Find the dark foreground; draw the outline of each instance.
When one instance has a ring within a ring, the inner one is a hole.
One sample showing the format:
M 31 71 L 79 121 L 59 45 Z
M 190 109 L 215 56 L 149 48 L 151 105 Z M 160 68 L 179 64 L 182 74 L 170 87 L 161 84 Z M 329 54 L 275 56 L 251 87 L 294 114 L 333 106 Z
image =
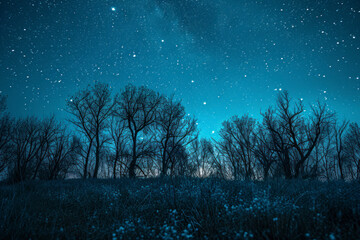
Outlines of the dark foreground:
M 214 179 L 153 179 L 139 180 L 121 179 L 119 180 L 75 180 L 40 182 L 28 182 L 14 186 L 4 185 L 0 186 L 0 238 L 5 239 L 176 239 L 340 239 L 360 239 L 360 184 L 339 182 L 322 183 L 315 181 L 297 181 L 237 182 Z

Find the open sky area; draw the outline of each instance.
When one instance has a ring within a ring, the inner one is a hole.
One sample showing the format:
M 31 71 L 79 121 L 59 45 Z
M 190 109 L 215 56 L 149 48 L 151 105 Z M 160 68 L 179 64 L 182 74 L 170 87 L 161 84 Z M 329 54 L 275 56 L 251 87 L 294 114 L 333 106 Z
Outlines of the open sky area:
M 163 94 L 172 94 L 181 99 L 186 111 L 197 118 L 203 137 L 215 137 L 223 121 L 234 115 L 248 114 L 260 120 L 260 113 L 274 102 L 278 91 L 288 90 L 291 97 L 303 99 L 306 107 L 318 99 L 329 104 L 329 108 L 337 112 L 339 117 L 355 121 L 360 120 L 360 1 L 306 0 L 279 1 L 275 0 L 123 0 L 116 1 L 96 0 L 67 1 L 54 0 L 0 0 L 0 93 L 8 96 L 8 111 L 15 116 L 35 115 L 41 117 L 54 114 L 60 119 L 66 119 L 65 100 L 77 91 L 96 81 L 108 83 L 112 88 L 114 93 L 118 93 L 126 84 L 144 85 Z

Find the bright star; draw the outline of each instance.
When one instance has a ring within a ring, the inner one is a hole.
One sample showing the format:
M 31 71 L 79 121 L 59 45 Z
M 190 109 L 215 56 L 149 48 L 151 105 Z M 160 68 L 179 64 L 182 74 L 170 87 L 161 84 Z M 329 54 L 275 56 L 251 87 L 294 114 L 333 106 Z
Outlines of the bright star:
M 116 11 L 116 8 L 115 7 L 111 7 L 112 12 L 113 11 Z

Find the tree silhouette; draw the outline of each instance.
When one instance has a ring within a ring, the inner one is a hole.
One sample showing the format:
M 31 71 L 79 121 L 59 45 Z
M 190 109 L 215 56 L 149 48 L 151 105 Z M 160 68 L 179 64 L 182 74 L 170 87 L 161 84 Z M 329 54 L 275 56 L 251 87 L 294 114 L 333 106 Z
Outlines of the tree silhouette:
M 125 167 L 127 171 L 128 165 L 127 167 L 126 159 L 128 155 L 127 144 L 128 139 L 126 122 L 122 119 L 118 117 L 114 116 L 112 116 L 110 126 L 110 132 L 112 144 L 112 147 L 115 153 L 110 155 L 110 159 L 112 166 L 113 164 L 113 169 L 112 173 L 114 180 L 116 177 L 116 172 L 118 165 L 120 174 L 123 174 Z M 121 160 L 121 159 L 125 160 L 125 162 Z
M 11 144 L 11 138 L 12 124 L 13 120 L 11 119 L 10 115 L 4 112 L 6 108 L 6 97 L 1 95 L 0 100 L 0 173 L 4 171 L 8 163 L 11 154 L 10 152 L 12 147 Z
M 83 176 L 85 179 L 88 174 L 88 169 L 91 152 L 93 144 L 95 144 L 95 165 L 93 177 L 97 179 L 100 165 L 100 154 L 101 148 L 106 140 L 107 139 L 102 138 L 105 130 L 109 127 L 108 122 L 109 118 L 113 112 L 113 108 L 115 104 L 111 96 L 110 88 L 107 84 L 99 83 L 95 83 L 95 85 L 84 90 L 79 91 L 67 101 L 67 108 L 72 117 L 69 121 L 77 127 L 85 137 L 87 141 L 87 146 L 85 153 Z
M 256 120 L 246 115 L 240 118 L 237 116 L 232 117 L 230 120 L 223 122 L 222 128 L 219 133 L 221 140 L 218 142 L 219 150 L 231 163 L 233 170 L 233 175 L 235 179 L 239 179 L 241 175 L 246 179 L 250 179 L 254 174 L 254 152 L 256 141 L 255 134 L 256 124 Z
M 49 157 L 50 151 L 51 148 L 55 140 L 56 135 L 57 135 L 61 128 L 60 123 L 57 123 L 54 116 L 51 117 L 47 119 L 46 119 L 41 122 L 39 138 L 39 148 L 36 155 L 35 160 L 35 167 L 32 179 L 36 179 L 40 168 L 44 160 Z
M 12 182 L 18 182 L 26 180 L 30 178 L 34 172 L 35 164 L 36 157 L 42 146 L 40 141 L 41 131 L 41 127 L 42 123 L 38 118 L 32 117 L 28 117 L 24 119 L 19 119 L 15 122 L 14 127 L 12 130 L 13 156 L 10 166 L 10 177 Z
M 333 127 L 333 131 L 334 135 L 333 135 L 335 143 L 335 154 L 334 158 L 336 159 L 340 174 L 340 177 L 343 181 L 345 178 L 343 166 L 346 159 L 346 153 L 344 150 L 345 133 L 349 122 L 344 120 L 339 126 L 336 122 Z
M 317 105 L 312 106 L 308 117 L 304 117 L 304 108 L 301 100 L 297 101 L 293 104 L 286 90 L 278 95 L 276 110 L 272 110 L 271 108 L 263 114 L 265 126 L 271 133 L 274 149 L 277 153 L 278 157 L 281 161 L 286 178 L 299 177 L 304 173 L 304 167 L 312 152 L 319 142 L 326 137 L 327 130 L 333 124 L 334 114 L 328 111 L 326 104 L 317 103 Z
M 50 151 L 49 157 L 47 159 L 44 163 L 43 170 L 43 177 L 48 180 L 57 179 L 64 179 L 71 168 L 73 166 L 76 164 L 77 155 L 80 145 L 79 139 L 75 137 L 68 134 L 64 128 L 61 128 L 55 136 L 54 143 Z
M 254 150 L 254 156 L 261 167 L 263 172 L 263 177 L 265 180 L 268 178 L 271 168 L 277 160 L 276 156 L 276 152 L 274 150 L 271 139 L 271 136 L 268 130 L 262 126 L 259 126 L 259 127 L 256 133 L 256 142 Z
M 197 136 L 196 129 L 196 120 L 186 115 L 185 110 L 180 101 L 175 101 L 173 97 L 167 98 L 163 98 L 159 111 L 156 123 L 157 123 L 156 133 L 155 133 L 157 141 L 159 145 L 161 164 L 161 175 L 167 175 L 169 168 L 173 170 L 177 164 L 175 159 L 181 159 L 178 154 L 182 152 L 181 150 L 187 147 L 192 141 L 196 140 Z
M 360 178 L 360 128 L 358 124 L 356 123 L 351 123 L 349 126 L 349 130 L 346 136 L 346 151 L 350 161 L 349 167 L 349 171 L 351 179 L 355 180 L 359 180 Z
M 151 140 L 148 136 L 150 128 L 154 126 L 156 119 L 158 108 L 162 100 L 162 96 L 152 90 L 145 87 L 136 87 L 132 85 L 127 85 L 117 101 L 116 115 L 118 116 L 126 122 L 128 130 L 130 134 L 131 142 L 131 155 L 132 159 L 129 166 L 129 177 L 132 178 L 136 177 L 135 169 L 138 168 L 140 169 L 137 160 L 153 154 L 153 149 L 151 145 Z
M 66 127 L 56 120 L 54 116 L 42 119 L 32 117 L 12 119 L 6 111 L 6 97 L 0 97 L 0 172 L 7 170 L 8 180 L 16 182 L 32 179 L 53 179 L 64 178 L 72 172 L 80 173 L 83 178 L 92 177 L 107 177 L 128 176 L 132 178 L 138 176 L 176 176 L 215 177 L 238 179 L 264 179 L 280 177 L 290 178 L 313 178 L 353 180 L 360 178 L 360 129 L 357 123 L 350 123 L 345 120 L 339 124 L 336 120 L 334 113 L 329 110 L 326 104 L 318 102 L 310 106 L 310 111 L 305 111 L 302 100 L 292 100 L 286 90 L 279 93 L 274 107 L 270 107 L 262 114 L 263 120 L 259 122 L 247 115 L 240 117 L 234 116 L 223 122 L 218 138 L 210 140 L 204 138 L 200 139 L 195 118 L 187 114 L 180 100 L 175 100 L 173 95 L 166 97 L 144 86 L 138 87 L 128 84 L 120 94 L 113 97 L 109 85 L 100 82 L 77 92 L 67 100 L 67 110 L 70 115 L 70 121 L 76 129 L 76 135 L 72 135 Z

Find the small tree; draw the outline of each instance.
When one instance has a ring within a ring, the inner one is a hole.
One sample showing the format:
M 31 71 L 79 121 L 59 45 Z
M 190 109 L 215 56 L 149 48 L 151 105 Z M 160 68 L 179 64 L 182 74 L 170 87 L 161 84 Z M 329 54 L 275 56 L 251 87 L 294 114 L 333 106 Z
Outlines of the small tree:
M 30 178 L 33 175 L 36 164 L 35 160 L 40 149 L 40 145 L 41 127 L 42 124 L 40 120 L 34 117 L 28 117 L 25 119 L 19 119 L 16 121 L 12 130 L 13 157 L 11 160 L 10 169 L 9 167 L 10 175 L 10 181 L 17 182 L 23 181 Z
M 135 170 L 139 167 L 138 160 L 153 154 L 153 149 L 151 143 L 152 139 L 148 135 L 150 128 L 154 126 L 159 106 L 162 100 L 162 96 L 155 92 L 143 86 L 141 87 L 136 87 L 132 85 L 127 85 L 117 101 L 116 115 L 125 121 L 128 129 L 131 141 L 131 161 L 129 167 L 129 178 L 135 178 L 136 176 Z
M 74 136 L 68 134 L 65 129 L 61 129 L 56 135 L 54 139 L 54 143 L 51 149 L 48 157 L 44 164 L 43 169 L 43 177 L 49 180 L 56 179 L 64 179 L 71 168 L 71 167 L 75 165 L 78 154 L 77 155 L 80 145 L 79 139 Z
M 334 124 L 333 129 L 333 134 L 335 145 L 335 154 L 334 158 L 336 159 L 337 165 L 339 169 L 340 174 L 340 178 L 343 180 L 345 179 L 344 170 L 344 163 L 346 160 L 346 153 L 344 150 L 345 135 L 347 127 L 349 123 L 348 121 L 344 121 L 339 125 L 336 123 Z
M 265 128 L 261 126 L 260 126 L 257 131 L 256 136 L 256 142 L 254 150 L 254 156 L 261 167 L 263 175 L 264 180 L 268 179 L 270 172 L 271 169 L 274 164 L 277 160 L 276 155 L 276 151 L 274 151 L 274 147 L 272 145 L 271 136 L 269 131 Z
M 318 143 L 326 137 L 327 129 L 331 127 L 334 115 L 327 110 L 326 104 L 317 103 L 317 105 L 312 105 L 310 114 L 305 118 L 304 109 L 301 99 L 297 101 L 293 104 L 287 92 L 285 91 L 278 95 L 276 110 L 269 109 L 265 114 L 263 114 L 266 128 L 271 132 L 272 139 L 274 148 L 282 164 L 286 178 L 299 177 L 304 173 L 304 166 Z
M 110 88 L 107 84 L 97 83 L 95 85 L 84 90 L 79 91 L 67 101 L 67 108 L 72 117 L 69 121 L 72 123 L 78 128 L 85 138 L 87 142 L 87 147 L 84 156 L 84 164 L 83 177 L 86 178 L 88 174 L 89 161 L 93 144 L 95 144 L 95 166 L 93 176 L 96 179 L 98 174 L 100 165 L 100 156 L 101 148 L 106 140 L 103 135 L 108 126 L 108 120 L 112 113 L 115 102 L 112 100 Z
M 233 170 L 233 175 L 235 179 L 239 179 L 241 175 L 246 179 L 249 179 L 254 176 L 254 151 L 256 143 L 256 131 L 255 133 L 256 125 L 256 120 L 246 115 L 240 118 L 237 116 L 232 117 L 230 120 L 224 122 L 219 134 L 221 139 L 218 143 L 218 149 L 224 156 L 230 160 Z
M 194 176 L 202 178 L 212 176 L 213 172 L 212 166 L 214 165 L 214 147 L 211 141 L 208 140 L 204 138 L 200 139 L 197 139 L 191 143 L 190 150 L 190 156 L 191 164 L 193 169 L 191 171 Z
M 320 141 L 319 140 L 319 144 L 315 147 L 314 151 L 315 151 L 313 155 L 315 155 L 314 158 L 318 160 L 320 163 L 321 169 L 323 173 L 321 176 L 327 180 L 330 180 L 335 178 L 336 170 L 336 163 L 334 160 L 333 156 L 334 152 L 333 145 L 333 129 L 329 128 L 327 131 L 326 136 L 327 137 Z
M 12 124 L 13 120 L 10 118 L 9 114 L 5 113 L 4 112 L 6 108 L 6 97 L 1 95 L 0 100 L 0 173 L 4 171 L 5 170 L 8 163 L 9 159 L 11 156 L 11 138 Z
M 32 179 L 36 179 L 40 168 L 45 159 L 49 158 L 50 151 L 55 141 L 56 135 L 61 131 L 61 127 L 60 123 L 56 122 L 55 117 L 53 116 L 42 121 L 41 122 L 39 137 L 38 142 L 39 140 L 39 148 L 36 155 L 35 160 L 34 172 L 32 178 Z
M 197 133 L 196 120 L 186 115 L 185 110 L 180 101 L 175 101 L 172 96 L 169 98 L 164 98 L 160 107 L 157 122 L 157 127 L 155 133 L 157 142 L 159 146 L 159 153 L 161 161 L 161 175 L 167 175 L 170 168 L 172 174 L 173 173 L 175 165 L 177 165 L 176 160 L 181 160 L 186 154 L 182 151 L 193 141 L 197 139 Z
M 126 161 L 126 157 L 128 154 L 127 147 L 127 143 L 128 139 L 126 122 L 122 119 L 114 116 L 112 116 L 110 125 L 111 145 L 113 148 L 114 152 L 113 154 L 109 154 L 108 159 L 109 157 L 109 164 L 111 164 L 113 168 L 112 171 L 112 175 L 115 180 L 116 176 L 117 168 L 119 167 L 120 176 L 123 172 L 125 171 L 123 170 L 128 168 Z
M 360 128 L 358 124 L 356 123 L 351 123 L 349 126 L 349 130 L 347 134 L 346 135 L 346 149 L 345 149 L 349 158 L 349 165 L 348 163 L 349 168 L 350 178 L 354 180 L 359 180 L 360 178 Z
M 0 114 L 4 113 L 5 109 L 6 111 L 6 107 L 7 103 L 6 105 L 7 97 L 5 96 L 0 96 Z

